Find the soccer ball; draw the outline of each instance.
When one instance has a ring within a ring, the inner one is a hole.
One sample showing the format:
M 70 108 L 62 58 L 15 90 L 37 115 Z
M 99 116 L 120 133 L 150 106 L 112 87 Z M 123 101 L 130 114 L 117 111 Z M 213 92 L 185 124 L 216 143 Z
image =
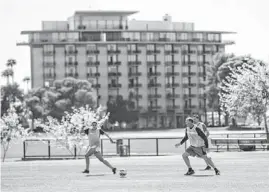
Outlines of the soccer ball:
M 120 177 L 123 178 L 127 175 L 127 171 L 125 169 L 121 169 L 119 172 Z

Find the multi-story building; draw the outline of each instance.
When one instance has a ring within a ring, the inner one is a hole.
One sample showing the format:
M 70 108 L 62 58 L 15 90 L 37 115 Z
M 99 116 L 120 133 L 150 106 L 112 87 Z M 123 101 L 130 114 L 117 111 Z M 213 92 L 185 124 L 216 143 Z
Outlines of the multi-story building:
M 170 15 L 165 15 L 161 21 L 146 21 L 128 20 L 128 16 L 133 15 L 136 11 L 77 11 L 66 21 L 42 21 L 42 30 L 36 31 L 21 31 L 30 37 L 28 42 L 22 42 L 17 45 L 29 45 L 31 52 L 31 79 L 33 88 L 52 84 L 54 80 L 71 76 L 72 77 L 91 81 L 99 96 L 99 103 L 105 105 L 109 98 L 122 95 L 124 99 L 130 99 L 135 102 L 136 110 L 140 110 L 139 127 L 182 127 L 186 116 L 194 112 L 205 113 L 206 99 L 204 93 L 206 78 L 205 64 L 212 61 L 214 53 L 225 51 L 225 45 L 232 45 L 233 41 L 222 41 L 222 35 L 231 32 L 215 31 L 195 31 L 193 23 L 172 22 Z

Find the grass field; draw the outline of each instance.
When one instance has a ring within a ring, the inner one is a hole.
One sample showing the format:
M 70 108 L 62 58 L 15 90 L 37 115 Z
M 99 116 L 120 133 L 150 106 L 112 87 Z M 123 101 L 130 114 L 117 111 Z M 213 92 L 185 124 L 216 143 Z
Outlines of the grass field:
M 120 178 L 119 175 L 113 175 L 108 168 L 95 159 L 91 159 L 91 172 L 88 176 L 81 173 L 84 168 L 84 160 L 39 161 L 15 162 L 6 162 L 1 164 L 2 182 L 1 187 L 3 192 L 82 192 L 86 191 L 105 192 L 121 192 L 134 191 L 148 192 L 152 191 L 156 192 L 161 191 L 167 192 L 171 191 L 182 192 L 187 191 L 196 192 L 255 192 L 267 192 L 269 188 L 269 152 L 265 151 L 257 152 L 232 152 L 210 153 L 210 155 L 221 172 L 221 176 L 216 176 L 213 171 L 201 171 L 206 166 L 201 159 L 191 158 L 191 162 L 196 172 L 194 176 L 185 176 L 183 175 L 187 170 L 180 155 L 156 157 L 124 157 L 107 158 L 111 163 L 119 169 L 124 168 L 128 171 L 127 178 Z

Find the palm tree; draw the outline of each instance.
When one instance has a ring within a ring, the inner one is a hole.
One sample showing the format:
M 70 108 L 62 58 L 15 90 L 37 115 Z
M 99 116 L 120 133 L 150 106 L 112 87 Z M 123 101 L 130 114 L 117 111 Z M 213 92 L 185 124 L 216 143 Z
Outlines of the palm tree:
M 24 76 L 23 82 L 25 82 L 27 87 L 27 93 L 29 91 L 29 87 L 30 77 L 26 76 L 25 78 Z
M 207 74 L 207 81 L 206 92 L 208 103 L 208 107 L 213 110 L 212 111 L 212 123 L 214 127 L 214 111 L 216 110 L 218 111 L 219 125 L 220 127 L 221 123 L 221 111 L 219 99 L 220 87 L 220 85 L 222 81 L 228 74 L 220 74 L 220 68 L 232 58 L 235 56 L 233 54 L 229 54 L 217 53 L 213 58 L 213 59 L 212 63 L 207 63 L 206 67 L 207 71 L 206 76 Z
M 4 70 L 1 75 L 2 77 L 6 78 L 7 82 L 7 86 L 8 85 L 10 84 L 9 79 L 10 76 L 13 76 L 14 73 L 12 69 L 9 68 L 9 69 Z
M 9 68 L 13 70 L 13 65 L 14 67 L 17 63 L 15 59 L 8 59 L 7 63 L 6 64 L 7 67 L 11 67 Z M 11 76 L 12 77 L 12 81 L 14 84 L 14 72 Z

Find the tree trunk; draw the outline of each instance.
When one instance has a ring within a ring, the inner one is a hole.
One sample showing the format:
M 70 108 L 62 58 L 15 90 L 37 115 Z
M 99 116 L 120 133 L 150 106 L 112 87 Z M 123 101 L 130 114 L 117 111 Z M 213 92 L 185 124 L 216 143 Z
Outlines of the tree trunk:
M 225 126 L 228 126 L 229 124 L 229 116 L 227 112 L 225 114 Z
M 7 152 L 9 147 L 9 143 L 11 142 L 8 141 L 6 148 L 4 144 L 2 144 L 3 146 L 4 152 L 2 162 L 4 162 L 6 157 Z

